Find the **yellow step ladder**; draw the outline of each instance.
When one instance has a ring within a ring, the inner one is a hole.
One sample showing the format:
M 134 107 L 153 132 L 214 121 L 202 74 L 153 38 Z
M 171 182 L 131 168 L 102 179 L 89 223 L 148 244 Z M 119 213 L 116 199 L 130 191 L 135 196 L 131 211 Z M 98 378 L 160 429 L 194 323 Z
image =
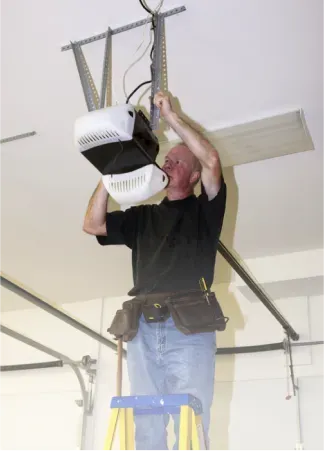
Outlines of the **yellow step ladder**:
M 105 450 L 111 450 L 118 423 L 119 423 L 120 449 L 125 450 L 135 450 L 134 427 L 134 416 L 139 415 L 180 414 L 179 439 L 179 450 L 187 450 L 191 449 L 196 450 L 206 449 L 201 418 L 202 407 L 200 401 L 196 398 L 187 394 L 176 394 L 170 395 L 151 396 L 147 395 L 137 396 L 118 396 L 112 398 L 111 405 L 112 412 L 104 447 Z
M 120 443 L 120 449 L 125 450 L 135 450 L 134 416 L 142 414 L 148 415 L 169 414 L 180 414 L 179 433 L 179 450 L 205 450 L 206 446 L 201 418 L 202 408 L 201 401 L 189 394 L 156 395 L 154 396 L 147 395 L 135 396 L 121 396 L 122 392 L 122 355 L 123 351 L 122 340 L 118 339 L 118 346 L 117 387 L 117 396 L 113 397 L 110 406 L 112 410 L 104 446 L 104 450 L 111 450 L 116 432 L 117 426 L 119 426 Z

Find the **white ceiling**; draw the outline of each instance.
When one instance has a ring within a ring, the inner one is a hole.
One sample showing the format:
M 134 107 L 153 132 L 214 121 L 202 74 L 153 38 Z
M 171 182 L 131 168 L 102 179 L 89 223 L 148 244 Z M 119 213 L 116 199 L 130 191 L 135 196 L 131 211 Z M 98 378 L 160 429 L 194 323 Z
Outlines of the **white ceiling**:
M 136 0 L 27 0 L 2 0 L 1 23 L 1 138 L 35 130 L 36 136 L 3 145 L 1 151 L 1 185 L 2 271 L 54 302 L 68 302 L 105 296 L 124 295 L 132 286 L 130 251 L 121 247 L 101 248 L 95 240 L 82 232 L 82 222 L 88 201 L 99 179 L 99 174 L 73 147 L 73 127 L 75 118 L 87 111 L 72 51 L 61 52 L 60 48 L 71 41 L 80 39 L 147 17 Z M 321 0 L 213 0 L 197 1 L 165 0 L 163 11 L 185 4 L 187 11 L 166 19 L 168 88 L 178 100 L 184 113 L 209 130 L 271 113 L 302 108 L 316 150 L 229 168 L 225 170 L 229 196 L 222 241 L 244 258 L 298 251 L 323 247 L 323 198 L 322 194 L 323 128 L 323 4 Z M 120 103 L 125 101 L 122 85 L 123 73 L 140 53 L 133 54 L 143 38 L 143 27 L 113 36 L 113 98 Z M 98 87 L 101 76 L 104 40 L 82 47 Z M 149 60 L 147 55 L 130 70 L 126 79 L 127 92 L 149 77 Z M 8 309 L 15 298 L 2 289 L 2 309 Z M 219 264 L 220 280 L 226 278 L 226 268 Z M 148 91 L 141 101 L 143 107 L 148 108 Z M 159 2 L 147 0 L 153 7 Z M 145 36 L 148 43 L 148 26 Z

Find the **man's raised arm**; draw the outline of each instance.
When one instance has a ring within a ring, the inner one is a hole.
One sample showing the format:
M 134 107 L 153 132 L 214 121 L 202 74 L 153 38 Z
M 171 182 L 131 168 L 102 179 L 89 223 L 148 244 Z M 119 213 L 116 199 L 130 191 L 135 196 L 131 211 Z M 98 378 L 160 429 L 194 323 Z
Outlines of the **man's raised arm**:
M 159 91 L 155 96 L 154 101 L 155 105 L 160 109 L 161 115 L 164 119 L 179 136 L 201 163 L 202 167 L 201 179 L 209 199 L 215 198 L 220 188 L 221 184 L 222 169 L 219 155 L 217 151 L 202 134 L 193 128 L 182 119 L 177 113 L 173 111 L 169 97 Z
M 98 185 L 90 199 L 84 220 L 83 231 L 89 234 L 94 235 L 98 235 L 107 236 L 106 219 L 108 198 L 109 196 L 107 191 L 102 181 L 100 181 Z

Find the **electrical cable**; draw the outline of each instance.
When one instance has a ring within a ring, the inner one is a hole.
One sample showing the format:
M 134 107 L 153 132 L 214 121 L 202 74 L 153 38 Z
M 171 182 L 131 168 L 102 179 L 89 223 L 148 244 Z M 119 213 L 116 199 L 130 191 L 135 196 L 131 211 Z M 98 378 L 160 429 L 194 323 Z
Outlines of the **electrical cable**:
M 144 85 L 151 83 L 153 78 L 153 67 L 151 62 L 150 68 L 151 74 L 151 81 L 146 81 L 137 86 L 127 97 L 125 86 L 125 81 L 126 75 L 131 68 L 144 56 L 148 48 L 151 43 L 152 37 L 152 32 L 150 41 L 147 47 L 141 56 L 134 62 L 129 67 L 125 72 L 123 78 L 123 83 L 124 93 L 127 98 L 125 103 L 129 103 L 130 98 L 136 93 L 138 89 Z M 149 13 L 152 17 L 152 24 L 151 33 L 153 30 L 153 44 L 150 53 L 150 58 L 153 63 L 154 41 L 154 31 L 156 27 L 155 22 L 155 14 L 158 14 L 163 5 L 164 0 L 160 0 L 160 2 L 154 11 L 149 8 L 145 0 L 139 0 L 140 3 L 144 10 Z M 144 39 L 139 46 L 136 51 L 143 45 Z M 148 24 L 148 18 L 147 21 Z
M 137 90 L 141 87 L 152 82 L 152 80 L 148 80 L 143 82 L 134 89 L 129 95 L 126 100 L 126 104 L 129 103 L 130 98 L 134 95 Z
M 114 169 L 114 167 L 118 158 L 124 150 L 124 147 L 121 141 L 118 138 L 118 141 L 120 145 L 121 149 L 119 151 L 116 155 L 111 165 Z M 110 173 L 113 174 L 113 172 Z M 112 172 L 112 169 L 111 170 Z
M 149 14 L 153 15 L 153 11 L 148 8 L 147 5 L 146 6 L 142 0 L 139 0 L 139 1 L 141 5 Z
M 138 62 L 143 58 L 146 53 L 148 49 L 151 45 L 152 41 L 152 37 L 153 37 L 152 33 L 150 33 L 150 40 L 144 51 L 137 60 L 134 61 L 127 69 L 124 74 L 123 79 L 123 86 L 124 94 L 127 99 L 128 95 L 126 91 L 125 80 L 126 82 L 126 76 L 130 69 Z

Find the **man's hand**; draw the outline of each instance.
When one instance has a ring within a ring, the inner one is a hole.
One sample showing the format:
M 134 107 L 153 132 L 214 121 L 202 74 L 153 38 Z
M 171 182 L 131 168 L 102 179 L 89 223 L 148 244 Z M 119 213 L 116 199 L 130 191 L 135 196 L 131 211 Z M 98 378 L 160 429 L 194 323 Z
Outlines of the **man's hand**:
M 169 116 L 173 111 L 169 97 L 165 94 L 161 92 L 159 92 L 155 94 L 154 99 L 154 103 L 160 110 L 161 116 L 165 118 Z

